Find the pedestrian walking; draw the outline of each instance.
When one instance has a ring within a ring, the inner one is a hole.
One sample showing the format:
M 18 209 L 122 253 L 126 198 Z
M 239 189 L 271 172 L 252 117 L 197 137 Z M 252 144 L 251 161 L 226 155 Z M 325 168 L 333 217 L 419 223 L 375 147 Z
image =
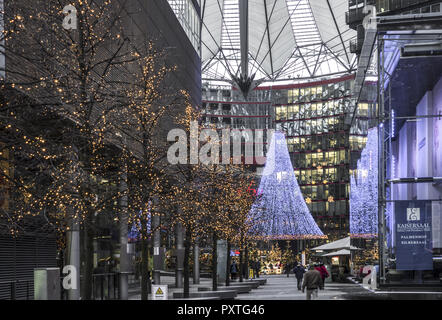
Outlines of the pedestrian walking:
M 297 264 L 294 269 L 295 276 L 297 280 L 297 286 L 298 290 L 301 290 L 302 282 L 305 271 L 305 269 L 301 264 Z
M 230 268 L 231 278 L 231 280 L 234 280 L 235 279 L 238 272 L 238 268 L 235 261 L 233 259 L 233 261 Z
M 291 264 L 288 262 L 287 262 L 284 267 L 285 269 L 285 271 L 288 278 L 291 271 Z
M 250 279 L 254 279 L 256 277 L 255 272 L 256 267 L 255 266 L 256 262 L 254 260 L 250 260 L 249 265 L 249 277 Z
M 318 270 L 321 274 L 322 281 L 323 285 L 324 288 L 325 285 L 325 278 L 329 277 L 329 274 L 324 264 L 322 263 L 320 263 L 319 268 L 319 270 Z
M 259 278 L 259 274 L 261 266 L 261 264 L 259 260 L 257 260 L 255 264 L 255 270 L 256 278 Z
M 304 274 L 302 288 L 302 292 L 304 293 L 306 288 L 306 300 L 312 300 L 312 295 L 315 299 L 318 295 L 318 288 L 322 290 L 323 288 L 322 282 L 321 275 L 319 271 L 315 269 L 314 265 L 311 265 L 308 271 Z

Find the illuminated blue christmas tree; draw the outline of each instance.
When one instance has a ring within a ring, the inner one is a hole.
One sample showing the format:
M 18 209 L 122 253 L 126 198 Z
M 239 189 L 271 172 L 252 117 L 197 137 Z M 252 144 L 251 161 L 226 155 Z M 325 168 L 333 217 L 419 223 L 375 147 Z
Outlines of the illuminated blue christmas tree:
M 284 134 L 279 132 L 275 132 L 271 141 L 258 191 L 258 196 L 251 208 L 250 212 L 250 216 L 254 223 L 251 229 L 251 237 L 268 240 L 322 238 L 326 237 L 319 228 L 311 215 L 298 185 L 290 159 Z
M 394 235 L 394 211 L 393 202 L 387 202 L 385 211 L 386 223 L 387 236 L 386 237 L 387 243 L 387 247 L 390 248 L 394 247 L 395 240 Z M 387 192 L 387 199 L 389 195 Z M 388 188 L 387 191 L 389 191 Z
M 377 128 L 371 128 L 368 133 L 366 145 L 361 154 L 361 156 L 357 163 L 356 176 L 351 175 L 350 183 L 350 233 L 352 237 L 372 237 L 377 236 L 378 230 L 378 139 Z
M 134 220 L 130 230 L 128 232 L 128 242 L 131 243 L 139 241 L 141 238 L 141 226 L 142 228 L 140 216 L 141 214 L 141 210 Z M 148 214 L 147 218 L 146 227 L 149 233 L 150 233 L 151 229 L 151 218 L 150 207 L 151 203 L 149 202 Z

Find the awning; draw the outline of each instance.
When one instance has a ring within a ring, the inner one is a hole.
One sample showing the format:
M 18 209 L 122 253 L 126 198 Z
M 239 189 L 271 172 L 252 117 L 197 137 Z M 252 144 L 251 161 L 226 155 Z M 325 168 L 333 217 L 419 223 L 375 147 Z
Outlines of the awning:
M 323 257 L 332 256 L 337 256 L 350 255 L 350 250 L 346 249 L 343 249 L 341 250 L 329 253 L 323 255 Z
M 346 238 L 341 239 L 313 248 L 311 249 L 316 251 L 321 250 L 337 250 L 341 249 L 356 250 L 362 250 L 358 248 L 350 245 L 350 237 L 346 237 Z

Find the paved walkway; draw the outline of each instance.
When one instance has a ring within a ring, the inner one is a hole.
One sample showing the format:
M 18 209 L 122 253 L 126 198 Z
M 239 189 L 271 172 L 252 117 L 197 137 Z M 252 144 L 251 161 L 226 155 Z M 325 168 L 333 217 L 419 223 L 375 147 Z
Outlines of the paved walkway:
M 236 299 L 241 300 L 306 300 L 306 294 L 297 289 L 297 279 L 293 276 L 288 277 L 285 275 L 275 275 L 273 276 L 260 276 L 263 278 L 267 279 L 267 284 L 251 291 L 250 293 L 238 295 Z M 349 288 L 356 286 L 355 284 L 337 283 L 326 283 L 324 290 L 319 290 L 318 300 L 344 300 L 343 296 L 347 293 Z M 362 291 L 364 289 L 358 286 Z
M 306 300 L 305 293 L 298 291 L 296 278 L 293 276 L 288 277 L 285 275 L 274 275 L 266 276 L 264 275 L 259 278 L 267 279 L 267 283 L 245 294 L 238 294 L 235 300 Z M 380 297 L 356 284 L 352 283 L 339 283 L 325 282 L 325 289 L 319 291 L 318 300 L 333 300 L 364 299 L 380 299 Z M 163 276 L 161 279 L 161 284 L 169 284 L 169 299 L 173 301 L 173 292 L 182 292 L 183 288 L 173 288 L 175 279 L 169 276 Z M 198 287 L 211 287 L 211 279 L 201 279 L 200 285 L 193 285 L 191 280 L 190 292 L 194 292 L 198 291 Z M 129 290 L 129 300 L 140 300 L 139 288 L 133 288 Z

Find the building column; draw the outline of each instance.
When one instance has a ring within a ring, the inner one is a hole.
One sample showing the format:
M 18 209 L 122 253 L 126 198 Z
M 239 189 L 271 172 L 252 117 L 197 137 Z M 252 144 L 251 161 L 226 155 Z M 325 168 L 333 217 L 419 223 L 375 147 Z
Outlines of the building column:
M 199 284 L 200 282 L 200 271 L 199 260 L 199 256 L 200 252 L 198 244 L 195 244 L 194 247 L 194 260 L 193 279 L 193 283 L 195 284 Z
M 153 256 L 153 279 L 155 284 L 159 286 L 161 279 L 160 275 L 160 271 L 162 267 L 162 255 L 160 254 L 161 242 L 160 218 L 160 217 L 159 213 L 155 213 L 152 217 L 153 240 L 153 245 L 154 249 Z
M 68 300 L 80 300 L 80 236 L 80 225 L 77 217 L 76 217 L 74 212 L 72 211 L 69 226 L 69 230 L 67 230 L 67 265 L 70 265 L 74 272 L 71 275 L 71 288 L 67 290 Z M 70 210 L 74 211 L 74 209 Z
M 225 283 L 226 279 L 229 275 L 228 276 L 226 268 L 227 262 L 227 241 L 225 240 L 217 240 L 217 271 L 218 283 Z
M 183 228 L 181 223 L 176 224 L 176 262 L 177 260 L 176 271 L 175 284 L 177 288 L 182 288 L 183 286 L 183 278 L 184 256 L 184 233 Z

